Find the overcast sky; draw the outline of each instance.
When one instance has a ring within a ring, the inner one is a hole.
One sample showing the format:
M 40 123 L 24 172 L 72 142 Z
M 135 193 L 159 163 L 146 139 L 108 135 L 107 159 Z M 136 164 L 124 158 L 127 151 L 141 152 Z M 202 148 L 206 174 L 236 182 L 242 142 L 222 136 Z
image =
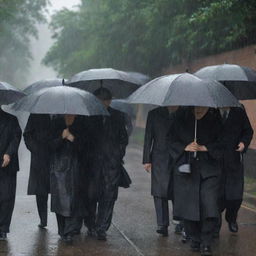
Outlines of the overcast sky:
M 49 8 L 51 12 L 54 12 L 61 9 L 65 7 L 70 9 L 71 8 L 75 6 L 76 5 L 80 4 L 80 0 L 50 0 L 51 4 L 51 7 Z
M 30 73 L 27 77 L 27 83 L 29 84 L 38 80 L 43 79 L 55 78 L 57 76 L 53 69 L 43 66 L 41 62 L 47 52 L 53 43 L 53 41 L 51 38 L 51 34 L 49 28 L 47 24 L 39 24 L 38 27 L 38 39 L 32 38 L 31 41 L 31 50 L 33 58 L 30 67 Z M 80 4 L 80 0 L 50 0 L 52 6 L 49 6 L 49 14 L 48 19 L 50 22 L 50 15 L 59 10 L 65 7 L 71 9 L 76 5 Z M 28 85 L 26 84 L 24 87 Z

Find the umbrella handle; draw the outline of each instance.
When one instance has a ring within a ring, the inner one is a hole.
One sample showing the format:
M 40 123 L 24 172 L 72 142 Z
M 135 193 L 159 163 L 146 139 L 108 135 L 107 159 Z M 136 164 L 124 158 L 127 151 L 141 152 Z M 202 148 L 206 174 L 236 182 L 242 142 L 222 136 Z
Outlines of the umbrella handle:
M 194 142 L 197 142 L 197 119 L 195 119 L 195 129 L 194 138 Z M 197 152 L 194 152 L 194 158 L 198 157 L 197 156 Z

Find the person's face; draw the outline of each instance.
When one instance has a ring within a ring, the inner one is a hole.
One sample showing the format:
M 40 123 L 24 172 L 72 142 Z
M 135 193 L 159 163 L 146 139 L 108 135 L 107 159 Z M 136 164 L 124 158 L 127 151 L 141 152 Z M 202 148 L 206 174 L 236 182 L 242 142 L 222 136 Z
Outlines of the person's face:
M 169 106 L 167 107 L 169 112 L 171 113 L 174 112 L 178 110 L 179 106 Z
M 219 108 L 224 111 L 229 111 L 230 108 L 228 107 L 221 107 L 223 108 Z
M 69 114 L 65 114 L 64 117 L 66 121 L 74 120 L 76 116 L 77 115 Z
M 209 109 L 208 107 L 195 107 L 194 110 L 194 114 L 196 119 L 199 120 L 203 118 L 207 113 Z
M 102 104 L 107 108 L 110 106 L 111 102 L 111 100 L 101 100 Z

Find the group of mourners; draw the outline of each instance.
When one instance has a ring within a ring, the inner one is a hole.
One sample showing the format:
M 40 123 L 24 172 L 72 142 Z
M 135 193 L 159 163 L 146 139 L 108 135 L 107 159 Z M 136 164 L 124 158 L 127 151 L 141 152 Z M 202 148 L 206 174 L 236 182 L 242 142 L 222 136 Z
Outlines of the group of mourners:
M 26 146 L 31 153 L 31 160 L 28 190 L 28 195 L 36 195 L 37 207 L 40 219 L 39 227 L 44 229 L 47 225 L 47 216 L 48 194 L 51 193 L 51 211 L 56 213 L 58 233 L 65 242 L 71 242 L 74 235 L 79 234 L 83 224 L 87 227 L 89 236 L 96 236 L 100 240 L 106 240 L 106 231 L 110 228 L 115 201 L 118 196 L 118 186 L 128 187 L 127 178 L 127 173 L 123 166 L 123 159 L 128 141 L 128 137 L 125 122 L 125 114 L 110 107 L 112 96 L 110 91 L 104 87 L 96 90 L 94 94 L 108 110 L 109 116 L 54 115 L 42 114 L 31 114 L 29 118 L 23 134 Z M 16 174 L 19 169 L 17 153 L 22 133 L 17 118 L 1 110 L 0 115 L 0 151 L 3 160 L 0 172 L 0 239 L 5 240 L 8 233 L 14 206 L 16 185 Z
M 222 213 L 225 209 L 225 217 L 231 232 L 238 232 L 237 215 L 242 202 L 244 181 L 243 158 L 252 138 L 253 132 L 244 108 L 237 107 L 214 109 L 203 107 L 173 107 L 159 107 L 149 112 L 146 125 L 143 158 L 144 168 L 152 174 L 151 192 L 154 198 L 158 227 L 156 232 L 164 236 L 168 236 L 169 216 L 168 200 L 172 200 L 173 208 L 173 219 L 178 222 L 175 229 L 176 233 L 183 233 L 183 241 L 191 241 L 192 251 L 200 251 L 202 255 L 211 255 L 211 245 L 213 238 L 219 237 L 221 226 Z M 31 114 L 29 118 L 23 134 L 25 143 L 31 154 L 31 162 L 28 189 L 28 195 L 35 195 L 40 219 L 39 228 L 47 227 L 47 214 L 48 194 L 51 193 L 51 210 L 56 213 L 59 234 L 64 241 L 71 242 L 74 235 L 79 234 L 83 224 L 87 227 L 89 236 L 95 236 L 100 240 L 106 240 L 106 232 L 110 226 L 119 186 L 128 186 L 123 179 L 127 174 L 123 166 L 123 160 L 128 142 L 124 113 L 110 107 L 112 96 L 109 90 L 101 87 L 93 93 L 108 110 L 109 116 L 52 115 L 42 114 Z M 22 134 L 17 118 L 0 110 L 0 152 L 2 160 L 0 171 L 0 239 L 4 240 L 9 230 L 15 200 L 16 176 L 19 166 L 17 153 Z
M 212 255 L 212 240 L 219 237 L 222 221 L 222 214 L 225 210 L 225 219 L 231 232 L 238 233 L 237 215 L 242 202 L 244 183 L 243 156 L 249 145 L 253 135 L 253 131 L 245 111 L 243 107 L 236 107 L 216 109 L 204 107 L 159 107 L 149 112 L 146 126 L 144 146 L 143 163 L 146 171 L 151 172 L 152 180 L 151 190 L 154 200 L 158 227 L 156 232 L 164 236 L 168 236 L 169 216 L 168 200 L 172 200 L 173 210 L 173 218 L 176 222 L 175 232 L 183 235 L 182 242 L 190 241 L 191 250 L 199 252 L 203 255 Z

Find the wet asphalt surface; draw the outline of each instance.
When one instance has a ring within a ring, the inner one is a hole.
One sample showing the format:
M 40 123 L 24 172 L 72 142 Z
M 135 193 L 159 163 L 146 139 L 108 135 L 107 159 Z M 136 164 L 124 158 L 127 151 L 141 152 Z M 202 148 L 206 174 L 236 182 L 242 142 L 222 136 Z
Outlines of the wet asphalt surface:
M 155 231 L 156 227 L 154 207 L 152 198 L 150 194 L 150 175 L 143 170 L 141 163 L 141 159 L 142 155 L 141 150 L 138 146 L 129 146 L 127 150 L 126 163 L 126 167 L 133 181 L 131 188 L 127 189 L 120 189 L 119 199 L 116 203 L 113 220 L 113 224 L 108 232 L 108 239 L 106 242 L 98 241 L 94 238 L 87 236 L 85 228 L 82 229 L 81 235 L 76 236 L 72 245 L 67 245 L 60 241 L 58 236 L 55 215 L 49 212 L 48 228 L 44 230 L 40 230 L 37 226 L 39 222 L 36 207 L 35 196 L 26 196 L 27 182 L 28 178 L 29 158 L 28 153 L 23 143 L 20 148 L 21 170 L 18 175 L 18 183 L 16 201 L 11 227 L 11 232 L 8 236 L 8 241 L 0 241 L 0 256 L 91 256 L 141 256 L 145 255 L 150 256 L 186 256 L 195 256 L 200 254 L 190 252 L 189 245 L 181 243 L 179 235 L 174 234 L 174 225 L 170 224 L 169 231 L 169 237 L 161 237 Z M 236 234 L 231 234 L 228 230 L 227 225 L 224 221 L 223 227 L 219 239 L 215 241 L 213 248 L 213 254 L 223 256 L 256 256 L 256 212 L 245 208 L 241 208 L 238 221 L 239 225 L 239 232 Z

